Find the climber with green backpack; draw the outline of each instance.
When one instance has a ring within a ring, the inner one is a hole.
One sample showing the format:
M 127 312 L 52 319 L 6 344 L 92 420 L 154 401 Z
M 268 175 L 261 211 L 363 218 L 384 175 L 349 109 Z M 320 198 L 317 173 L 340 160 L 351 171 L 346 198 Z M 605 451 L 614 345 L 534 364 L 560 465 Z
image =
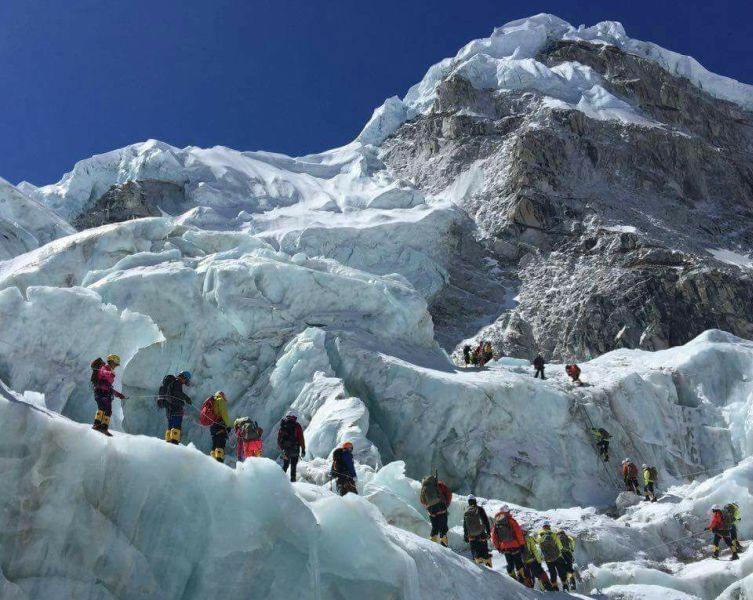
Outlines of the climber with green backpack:
M 488 517 L 483 507 L 479 506 L 475 497 L 472 495 L 468 497 L 468 507 L 465 512 L 463 521 L 464 541 L 470 544 L 471 553 L 475 563 L 487 566 L 492 568 L 492 560 L 488 545 L 488 541 L 490 534 L 490 526 Z
M 562 556 L 563 552 L 562 544 L 558 535 L 553 531 L 548 523 L 544 523 L 542 528 L 537 535 L 537 539 L 542 557 L 548 568 L 551 585 L 554 591 L 560 590 L 557 583 L 558 577 L 562 583 L 563 589 L 568 589 L 568 571 L 566 563 Z
M 427 509 L 431 524 L 430 540 L 438 542 L 447 548 L 448 542 L 447 536 L 448 530 L 448 511 L 452 497 L 452 493 L 444 482 L 438 479 L 437 472 L 422 479 L 419 499 L 420 503 Z
M 644 496 L 646 501 L 656 502 L 655 485 L 658 478 L 658 471 L 655 467 L 644 464 L 642 466 L 642 471 L 644 482 Z
M 574 555 L 575 551 L 575 538 L 563 530 L 561 529 L 557 531 L 557 537 L 559 538 L 562 549 L 562 558 L 566 567 L 567 578 L 564 586 L 566 590 L 575 591 L 576 585 Z
M 738 504 L 733 502 L 724 505 L 722 510 L 724 517 L 724 522 L 728 525 L 730 538 L 732 540 L 734 551 L 738 553 L 743 550 L 741 546 L 738 538 L 737 523 L 741 520 L 740 511 Z
M 542 559 L 541 553 L 534 537 L 524 530 L 523 534 L 525 542 L 522 552 L 522 558 L 524 565 L 525 579 L 523 583 L 529 588 L 533 588 L 537 578 L 540 581 L 545 590 L 550 591 L 553 589 L 548 575 L 541 565 Z

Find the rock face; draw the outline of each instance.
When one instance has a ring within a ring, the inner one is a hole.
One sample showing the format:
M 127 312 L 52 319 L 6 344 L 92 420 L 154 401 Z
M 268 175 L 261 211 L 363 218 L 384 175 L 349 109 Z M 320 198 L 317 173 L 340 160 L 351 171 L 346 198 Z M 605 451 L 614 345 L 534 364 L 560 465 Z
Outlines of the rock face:
M 672 75 L 655 63 L 624 52 L 615 47 L 576 41 L 559 41 L 546 47 L 535 59 L 551 68 L 573 61 L 590 67 L 603 78 L 602 85 L 644 115 L 649 125 L 591 118 L 581 111 L 552 104 L 538 92 L 478 89 L 461 77 L 451 76 L 440 82 L 432 109 L 402 126 L 383 144 L 381 157 L 397 176 L 410 180 L 427 195 L 451 194 L 478 225 L 478 237 L 498 263 L 497 273 L 518 280 L 517 305 L 481 332 L 507 354 L 531 358 L 539 350 L 549 357 L 574 358 L 600 354 L 617 347 L 661 348 L 684 343 L 713 326 L 749 338 L 753 332 L 753 290 L 747 258 L 753 248 L 753 115 L 735 104 L 714 98 L 686 80 Z
M 79 230 L 95 227 L 106 224 L 139 218 L 159 216 L 164 212 L 168 214 L 176 214 L 183 211 L 178 207 L 185 202 L 183 187 L 170 182 L 155 180 L 136 180 L 113 185 L 93 203 L 89 210 L 82 213 L 73 220 L 73 225 Z

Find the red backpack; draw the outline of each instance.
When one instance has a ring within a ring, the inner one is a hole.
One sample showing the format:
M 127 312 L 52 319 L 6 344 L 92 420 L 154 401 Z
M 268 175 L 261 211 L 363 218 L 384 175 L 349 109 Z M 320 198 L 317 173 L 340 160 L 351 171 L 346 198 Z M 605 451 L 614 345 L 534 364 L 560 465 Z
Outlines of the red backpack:
M 203 403 L 200 412 L 199 419 L 200 425 L 207 427 L 219 422 L 221 421 L 214 411 L 213 403 L 214 397 L 210 395 Z

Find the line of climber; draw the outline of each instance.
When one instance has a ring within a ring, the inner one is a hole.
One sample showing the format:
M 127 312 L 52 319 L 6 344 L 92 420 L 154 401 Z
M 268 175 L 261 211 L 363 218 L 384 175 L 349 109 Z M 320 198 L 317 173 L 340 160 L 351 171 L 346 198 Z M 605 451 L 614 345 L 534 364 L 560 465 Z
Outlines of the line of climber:
M 263 452 L 263 429 L 249 417 L 237 418 L 231 423 L 227 408 L 227 400 L 224 391 L 218 391 L 204 400 L 199 411 L 199 425 L 209 428 L 212 439 L 210 457 L 224 464 L 226 444 L 231 432 L 235 433 L 237 440 L 237 460 L 242 463 L 246 458 L 261 457 Z M 164 377 L 156 395 L 157 408 L 165 410 L 167 422 L 164 439 L 171 444 L 180 445 L 185 407 L 194 405 L 191 397 L 184 392 L 184 387 L 191 387 L 192 375 L 190 371 L 184 370 L 174 375 L 170 373 Z M 98 358 L 91 362 L 91 381 L 97 406 L 93 429 L 111 437 L 109 429 L 114 398 L 127 399 L 120 391 L 114 389 L 115 370 L 121 363 L 120 356 L 111 353 L 104 359 Z M 290 410 L 281 421 L 277 436 L 277 444 L 281 454 L 284 472 L 290 472 L 291 483 L 297 480 L 297 465 L 300 458 L 304 457 L 306 447 L 304 433 L 294 410 Z M 347 441 L 334 451 L 330 478 L 335 481 L 339 494 L 357 493 L 356 482 L 357 478 L 353 458 L 353 443 Z
M 553 531 L 547 522 L 537 534 L 524 530 L 512 516 L 510 508 L 505 504 L 491 520 L 472 494 L 467 499 L 468 504 L 463 517 L 463 527 L 464 541 L 469 544 L 472 557 L 476 564 L 489 567 L 493 566 L 489 545 L 489 540 L 497 551 L 505 556 L 507 573 L 528 588 L 533 588 L 536 580 L 540 581 L 543 589 L 551 591 L 566 590 L 575 590 L 576 583 L 574 562 L 575 538 L 563 530 Z M 435 473 L 424 478 L 421 483 L 419 500 L 426 509 L 431 523 L 430 539 L 448 547 L 448 514 L 453 495 L 447 486 Z M 546 564 L 548 573 L 542 568 L 542 563 Z

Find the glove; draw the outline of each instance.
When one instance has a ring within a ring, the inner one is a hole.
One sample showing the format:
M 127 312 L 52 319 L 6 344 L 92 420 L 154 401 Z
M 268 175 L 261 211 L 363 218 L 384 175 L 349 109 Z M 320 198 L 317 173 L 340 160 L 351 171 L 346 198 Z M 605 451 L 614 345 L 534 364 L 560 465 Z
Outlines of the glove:
M 125 397 L 122 393 L 117 391 L 113 391 L 114 395 L 120 399 L 125 399 Z
M 302 448 L 300 452 L 300 458 L 304 458 L 305 456 L 305 448 Z

